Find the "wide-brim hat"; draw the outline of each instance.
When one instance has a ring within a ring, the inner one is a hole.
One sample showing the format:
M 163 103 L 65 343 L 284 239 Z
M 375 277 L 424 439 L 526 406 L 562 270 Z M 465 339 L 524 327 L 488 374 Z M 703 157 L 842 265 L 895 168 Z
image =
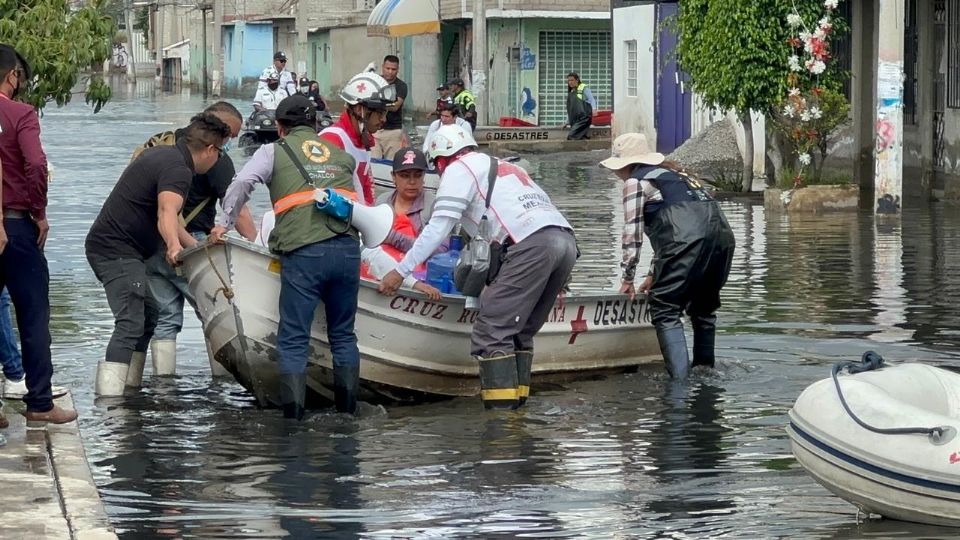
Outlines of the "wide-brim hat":
M 612 170 L 619 170 L 630 165 L 636 164 L 659 165 L 666 159 L 662 153 L 652 151 L 645 136 L 639 133 L 627 133 L 617 137 L 613 143 L 611 157 L 600 162 L 600 166 Z

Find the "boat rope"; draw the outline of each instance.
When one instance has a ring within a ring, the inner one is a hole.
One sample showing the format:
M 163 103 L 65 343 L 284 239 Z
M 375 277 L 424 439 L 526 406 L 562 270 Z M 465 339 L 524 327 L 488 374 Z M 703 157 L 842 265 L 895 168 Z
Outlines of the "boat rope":
M 215 265 L 208 248 L 208 244 L 204 243 L 204 250 L 211 267 L 220 281 L 222 286 L 215 291 L 213 299 L 216 299 L 217 294 L 222 292 L 226 300 L 232 303 L 232 299 L 234 298 L 235 294 L 229 286 Z
M 863 354 L 861 362 L 841 362 L 834 365 L 832 369 L 832 377 L 841 403 L 846 412 L 857 424 L 865 429 L 879 434 L 892 435 L 923 434 L 937 439 L 943 436 L 947 428 L 941 426 L 931 427 L 879 428 L 868 424 L 862 420 L 851 410 L 844 397 L 838 378 L 838 374 L 845 369 L 852 375 L 882 368 L 884 361 L 881 355 L 873 351 L 868 351 Z

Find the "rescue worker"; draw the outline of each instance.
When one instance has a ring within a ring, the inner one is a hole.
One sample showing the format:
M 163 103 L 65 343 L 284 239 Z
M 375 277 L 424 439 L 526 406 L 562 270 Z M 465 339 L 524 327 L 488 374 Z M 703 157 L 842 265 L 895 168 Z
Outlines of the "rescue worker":
M 589 139 L 589 132 L 592 122 L 593 112 L 597 106 L 596 101 L 590 90 L 577 73 L 572 72 L 567 75 L 567 92 L 566 106 L 568 117 L 567 125 L 570 129 L 567 139 L 572 140 Z
M 255 111 L 268 110 L 275 110 L 281 101 L 288 96 L 287 90 L 281 88 L 280 77 L 276 71 L 271 71 L 266 74 L 267 84 L 265 88 L 259 88 L 253 102 Z
M 286 69 L 288 59 L 284 52 L 279 51 L 274 54 L 272 64 L 263 70 L 258 83 L 258 90 L 267 88 L 269 80 L 268 76 L 271 72 L 275 72 L 278 78 L 279 86 L 289 95 L 296 93 L 296 78 L 295 74 Z
M 324 141 L 344 150 L 354 158 L 356 167 L 353 175 L 354 189 L 363 204 L 370 205 L 374 202 L 373 180 L 370 164 L 370 150 L 375 143 L 374 134 L 384 125 L 387 105 L 395 100 L 395 88 L 378 74 L 365 71 L 353 76 L 339 93 L 345 103 L 344 112 L 335 123 L 320 132 L 320 138 Z
M 475 131 L 477 124 L 476 99 L 474 95 L 465 88 L 463 79 L 457 78 L 448 82 L 447 84 L 453 97 L 454 104 L 459 108 L 460 116 L 466 120 L 471 126 L 471 130 Z
M 624 182 L 623 191 L 624 219 L 621 293 L 633 297 L 637 291 L 648 294 L 649 308 L 667 370 L 674 379 L 685 379 L 691 367 L 681 318 L 684 310 L 690 316 L 693 328 L 693 366 L 714 366 L 716 311 L 720 305 L 720 291 L 727 279 L 731 266 L 735 243 L 733 234 L 720 207 L 700 184 L 659 153 L 652 152 L 643 134 L 627 133 L 614 140 L 612 156 L 599 164 L 612 171 Z M 634 289 L 635 273 L 644 232 L 649 237 L 654 253 L 652 266 L 638 289 Z
M 394 294 L 404 278 L 438 248 L 458 222 L 470 236 L 476 236 L 483 216 L 492 228 L 489 239 L 499 243 L 507 256 L 500 258 L 502 264 L 480 296 L 481 306 L 471 336 L 471 355 L 479 361 L 481 396 L 486 409 L 517 408 L 525 402 L 529 391 L 534 349 L 533 337 L 541 328 L 571 272 L 577 257 L 577 246 L 570 224 L 552 203 L 548 195 L 519 167 L 478 152 L 477 144 L 469 132 L 456 125 L 448 125 L 440 128 L 432 138 L 430 156 L 442 177 L 430 220 L 398 266 L 382 279 L 379 291 L 388 295 Z M 498 167 L 493 173 L 494 185 L 490 187 L 491 166 Z
M 319 139 L 314 128 L 316 109 L 307 97 L 295 95 L 282 100 L 276 115 L 281 140 L 261 146 L 237 175 L 227 191 L 217 225 L 211 232 L 211 241 L 218 243 L 233 224 L 257 183 L 268 185 L 276 221 L 276 225 L 269 237 L 269 248 L 281 258 L 280 320 L 277 338 L 280 378 L 280 396 L 285 418 L 303 419 L 306 386 L 306 368 L 310 345 L 310 331 L 316 310 L 322 301 L 325 313 L 328 339 L 333 358 L 335 406 L 338 412 L 355 413 L 359 388 L 359 352 L 354 328 L 360 277 L 360 252 L 358 230 L 315 208 L 313 193 L 318 187 L 352 191 L 354 160 L 349 154 Z

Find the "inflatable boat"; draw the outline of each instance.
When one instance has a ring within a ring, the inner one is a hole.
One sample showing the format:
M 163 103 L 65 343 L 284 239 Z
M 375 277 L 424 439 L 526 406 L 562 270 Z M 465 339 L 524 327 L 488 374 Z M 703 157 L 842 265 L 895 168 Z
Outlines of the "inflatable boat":
M 960 527 L 960 438 L 957 430 L 960 425 L 960 375 L 944 369 L 915 363 L 884 367 L 882 357 L 869 351 L 861 364 L 849 363 L 835 366 L 831 377 L 812 384 L 800 396 L 789 413 L 788 431 L 793 452 L 799 462 L 821 485 L 865 512 L 899 520 L 946 526 Z

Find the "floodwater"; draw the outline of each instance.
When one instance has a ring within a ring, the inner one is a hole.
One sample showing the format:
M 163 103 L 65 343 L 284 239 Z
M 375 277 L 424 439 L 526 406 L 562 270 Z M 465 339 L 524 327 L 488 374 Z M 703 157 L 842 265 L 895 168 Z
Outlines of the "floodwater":
M 92 380 L 113 325 L 105 298 L 83 255 L 83 239 L 102 202 L 127 162 L 132 147 L 156 132 L 181 125 L 204 104 L 195 94 L 157 95 L 143 87 L 122 93 L 101 113 L 93 116 L 82 102 L 44 113 L 45 146 L 56 169 L 49 196 L 52 325 L 57 381 L 73 388 L 88 457 L 112 521 L 122 538 L 761 538 L 784 537 L 819 538 L 953 536 L 951 530 L 878 520 L 858 524 L 854 508 L 821 488 L 793 461 L 784 428 L 792 401 L 809 383 L 827 376 L 831 365 L 873 348 L 892 361 L 921 360 L 941 364 L 956 364 L 960 329 L 960 212 L 941 204 L 906 209 L 901 220 L 849 213 L 825 217 L 769 217 L 756 202 L 726 202 L 722 204 L 736 233 L 738 250 L 720 314 L 719 370 L 679 386 L 668 384 L 661 367 L 540 391 L 517 413 L 485 413 L 477 398 L 387 409 L 366 405 L 357 420 L 322 411 L 300 424 L 284 423 L 276 410 L 261 410 L 239 385 L 210 383 L 199 325 L 191 317 L 180 341 L 180 376 L 170 381 L 147 378 L 140 397 L 94 402 Z M 576 289 L 610 288 L 616 284 L 618 251 L 617 182 L 596 167 L 597 153 L 529 157 L 536 177 L 577 227 L 584 254 L 576 270 Z M 256 200 L 261 211 L 267 202 L 262 189 Z

